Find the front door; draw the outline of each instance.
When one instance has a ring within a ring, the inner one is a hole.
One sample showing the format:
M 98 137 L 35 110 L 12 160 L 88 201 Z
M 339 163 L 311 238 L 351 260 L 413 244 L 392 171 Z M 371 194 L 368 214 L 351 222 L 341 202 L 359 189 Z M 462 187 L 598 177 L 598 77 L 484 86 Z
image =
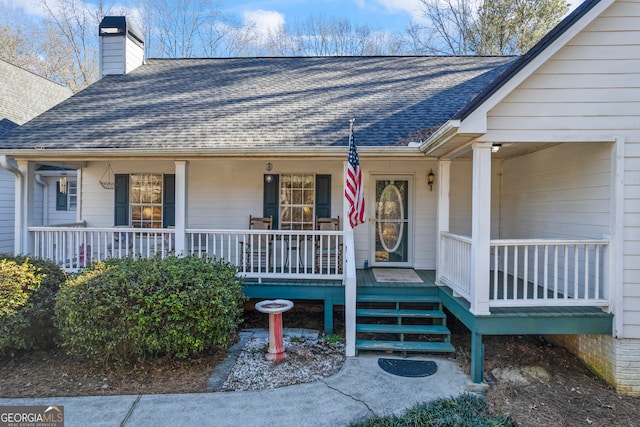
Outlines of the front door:
M 378 266 L 401 267 L 409 266 L 411 259 L 409 250 L 410 246 L 410 209 L 411 205 L 409 199 L 411 180 L 407 177 L 388 177 L 375 177 L 375 191 L 373 243 L 372 265 Z

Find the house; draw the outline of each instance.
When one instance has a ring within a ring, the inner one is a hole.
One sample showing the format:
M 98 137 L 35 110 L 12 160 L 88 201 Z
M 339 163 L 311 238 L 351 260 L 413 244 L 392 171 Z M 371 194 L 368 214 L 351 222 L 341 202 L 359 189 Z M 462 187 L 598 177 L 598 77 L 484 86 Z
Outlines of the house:
M 325 330 L 332 329 L 335 305 L 344 305 L 348 356 L 370 349 L 452 352 L 445 316 L 455 316 L 472 332 L 471 379 L 483 382 L 483 335 L 542 334 L 572 350 L 621 393 L 640 395 L 640 207 L 640 123 L 637 112 L 640 89 L 640 1 L 587 0 L 523 57 L 231 58 L 225 59 L 142 60 L 143 36 L 123 18 L 110 18 L 101 24 L 103 79 L 11 133 L 0 145 L 0 155 L 18 170 L 16 214 L 22 224 L 16 250 L 52 258 L 69 270 L 80 268 L 90 257 L 166 255 L 171 252 L 217 255 L 238 266 L 248 296 L 261 298 L 318 299 L 325 303 Z M 33 174 L 40 163 L 77 168 L 80 224 L 74 227 L 38 226 L 33 217 Z M 345 218 L 348 208 L 343 201 L 349 121 L 353 116 L 367 203 L 367 222 L 352 229 L 343 219 L 340 230 L 317 230 L 315 217 Z M 249 228 L 250 217 L 271 218 L 271 227 Z M 391 324 L 368 320 L 389 317 Z M 389 339 L 370 339 L 373 332 Z
M 0 60 L 0 138 L 14 128 L 23 124 L 72 95 L 69 89 L 5 61 Z M 38 182 L 36 199 L 39 203 L 37 216 L 42 220 L 42 224 L 75 222 L 75 213 L 72 209 L 75 197 L 72 193 L 75 188 L 75 180 L 71 177 L 76 171 L 68 171 L 70 192 L 56 194 L 56 185 L 62 172 L 51 168 L 42 167 L 37 173 L 35 178 Z M 12 253 L 14 249 L 14 227 L 15 179 L 13 174 L 0 168 L 0 253 Z M 64 196 L 66 205 L 59 204 L 56 209 L 54 201 L 58 199 L 62 202 Z M 69 219 L 70 214 L 74 215 L 73 220 Z

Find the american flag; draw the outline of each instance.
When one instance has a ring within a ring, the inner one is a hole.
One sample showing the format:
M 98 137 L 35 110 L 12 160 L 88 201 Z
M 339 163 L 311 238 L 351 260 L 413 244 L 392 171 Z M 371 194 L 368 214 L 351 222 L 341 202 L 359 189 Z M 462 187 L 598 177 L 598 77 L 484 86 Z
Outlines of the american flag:
M 364 191 L 362 183 L 362 176 L 353 129 L 354 118 L 350 122 L 349 148 L 347 174 L 345 189 L 345 196 L 349 204 L 349 210 L 348 215 L 351 227 L 354 228 L 358 225 L 364 222 L 365 209 L 364 198 Z

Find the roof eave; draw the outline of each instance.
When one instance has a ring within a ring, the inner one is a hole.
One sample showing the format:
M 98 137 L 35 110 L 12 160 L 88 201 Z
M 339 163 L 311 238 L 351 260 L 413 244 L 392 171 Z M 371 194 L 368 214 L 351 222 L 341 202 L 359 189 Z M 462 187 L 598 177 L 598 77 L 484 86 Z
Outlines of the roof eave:
M 348 146 L 335 146 L 333 147 L 275 147 L 206 149 L 173 149 L 169 150 L 147 149 L 90 149 L 78 150 L 60 149 L 2 150 L 2 154 L 16 158 L 32 160 L 57 159 L 82 160 L 93 160 L 123 158 L 148 158 L 153 159 L 182 158 L 240 157 L 259 158 L 269 157 L 294 158 L 329 158 L 342 157 L 346 158 L 348 151 Z M 424 159 L 425 155 L 419 147 L 397 146 L 386 146 L 378 147 L 360 146 L 358 149 L 360 157 L 399 157 L 403 158 L 417 157 Z
M 426 140 L 420 145 L 419 150 L 428 155 L 444 145 L 453 137 L 457 134 L 460 126 L 460 120 L 450 120 L 444 124 Z

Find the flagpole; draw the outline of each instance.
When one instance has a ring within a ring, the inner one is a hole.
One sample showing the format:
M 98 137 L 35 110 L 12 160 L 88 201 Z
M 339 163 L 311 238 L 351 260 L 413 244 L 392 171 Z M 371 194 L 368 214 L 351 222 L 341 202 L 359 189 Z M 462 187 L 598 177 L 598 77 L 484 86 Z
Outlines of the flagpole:
M 343 207 L 344 247 L 343 264 L 345 292 L 345 352 L 347 357 L 352 357 L 356 355 L 356 310 L 357 286 L 355 260 L 354 231 L 350 219 L 350 202 L 347 196 L 348 186 L 347 182 L 350 167 L 349 160 L 343 162 Z M 349 131 L 349 152 L 351 149 L 351 145 L 353 141 L 353 126 L 355 118 L 349 120 L 350 124 Z
M 345 230 L 354 230 L 349 220 L 349 203 L 344 194 L 346 194 L 346 185 L 343 191 L 343 195 L 344 199 L 343 206 L 343 216 L 344 220 L 343 221 Z M 349 134 L 348 138 L 350 143 L 353 133 L 353 126 L 356 119 L 352 117 L 349 121 Z M 343 163 L 343 176 L 346 178 L 342 180 L 345 184 L 348 171 L 348 160 Z

